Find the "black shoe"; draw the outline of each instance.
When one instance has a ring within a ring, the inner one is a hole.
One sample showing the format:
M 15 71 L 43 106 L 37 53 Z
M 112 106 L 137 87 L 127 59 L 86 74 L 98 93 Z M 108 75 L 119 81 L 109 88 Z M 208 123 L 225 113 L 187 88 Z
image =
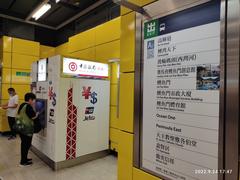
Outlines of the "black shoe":
M 31 157 L 30 159 L 27 159 L 27 163 L 28 162 L 32 161 Z
M 24 163 L 20 163 L 20 167 L 25 167 L 30 166 L 34 163 L 30 162 L 26 162 Z
M 16 137 L 15 136 L 11 136 L 7 139 L 10 140 L 16 139 Z

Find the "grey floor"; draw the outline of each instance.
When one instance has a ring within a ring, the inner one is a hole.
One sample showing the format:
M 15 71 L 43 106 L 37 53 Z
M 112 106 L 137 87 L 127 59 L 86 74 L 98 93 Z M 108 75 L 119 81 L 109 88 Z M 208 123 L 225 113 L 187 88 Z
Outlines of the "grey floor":
M 29 157 L 33 158 L 34 165 L 27 167 L 19 167 L 20 151 L 20 143 L 19 139 L 8 141 L 6 137 L 0 136 L 0 180 L 60 180 L 117 180 L 117 158 L 113 156 L 108 156 L 104 158 L 93 161 L 80 165 L 69 168 L 64 169 L 56 172 L 52 171 L 49 167 L 30 151 Z

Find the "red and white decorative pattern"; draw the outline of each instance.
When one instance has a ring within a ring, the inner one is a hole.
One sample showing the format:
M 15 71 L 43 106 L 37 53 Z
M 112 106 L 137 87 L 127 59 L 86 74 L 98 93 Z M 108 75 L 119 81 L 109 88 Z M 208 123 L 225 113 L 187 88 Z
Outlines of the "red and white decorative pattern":
M 76 106 L 73 105 L 73 87 L 71 87 L 68 91 L 68 101 L 67 118 L 67 130 L 66 147 L 66 158 L 67 160 L 76 158 L 76 142 L 77 124 L 77 110 Z

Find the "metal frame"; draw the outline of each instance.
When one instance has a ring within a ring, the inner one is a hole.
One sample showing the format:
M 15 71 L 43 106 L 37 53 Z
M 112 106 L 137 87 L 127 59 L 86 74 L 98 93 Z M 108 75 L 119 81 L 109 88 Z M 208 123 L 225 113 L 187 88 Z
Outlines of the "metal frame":
M 226 11 L 225 22 L 225 60 L 225 104 L 224 102 L 225 108 L 225 112 L 224 116 L 225 118 L 225 122 L 224 126 L 225 128 L 225 132 L 224 155 L 225 153 L 224 162 L 224 168 L 227 170 L 231 168 L 232 172 L 231 174 L 225 173 L 225 180 L 237 180 L 239 177 L 239 164 L 238 160 L 239 154 L 239 97 L 239 76 L 240 72 L 239 67 L 239 44 L 240 37 L 239 32 L 240 8 L 240 4 L 239 0 L 226 0 L 225 7 Z
M 133 159 L 133 163 L 134 167 L 140 168 L 140 157 L 141 151 L 140 153 L 141 147 L 140 149 L 141 136 L 142 110 L 141 112 L 142 102 L 142 80 L 141 76 L 142 72 L 142 26 L 142 18 L 143 18 L 141 14 L 137 13 L 136 15 L 135 30 L 136 28 L 135 48 L 135 64 L 134 83 L 134 136 Z
M 239 150 L 238 146 L 239 128 L 239 87 L 239 73 L 240 75 L 239 66 L 239 29 L 240 5 L 238 0 L 221 0 L 221 54 L 220 58 L 221 74 L 220 102 L 219 127 L 219 163 L 218 167 L 222 170 L 232 169 L 234 173 L 228 174 L 219 174 L 219 180 L 228 179 L 238 179 L 239 170 L 238 169 L 238 154 Z M 142 67 L 143 61 L 143 55 L 142 50 L 143 46 L 142 41 L 142 22 L 147 19 L 147 18 L 140 14 L 136 13 L 136 37 L 135 44 L 136 42 L 135 57 L 135 78 L 134 121 L 134 163 L 133 161 L 134 167 L 141 168 L 141 138 L 142 126 L 141 128 L 142 120 L 142 75 L 143 71 Z M 175 5 L 172 0 L 167 3 L 163 0 L 158 0 L 160 1 L 151 4 L 143 8 L 152 16 L 162 17 L 206 2 L 208 2 L 203 0 L 193 2 L 184 6 L 178 8 L 174 7 Z M 156 13 L 160 10 L 150 12 L 155 7 L 160 7 L 155 4 L 157 3 L 161 3 L 165 2 L 165 12 Z M 174 4 L 173 9 L 167 9 L 169 3 Z M 155 175 L 157 174 L 151 173 Z
M 219 115 L 219 142 L 218 147 L 219 145 L 218 152 L 218 163 L 219 169 L 224 169 L 224 158 L 225 150 L 224 152 L 225 136 L 225 132 L 224 128 L 225 120 L 225 86 L 226 78 L 225 71 L 226 73 L 225 66 L 225 60 L 226 62 L 225 55 L 225 43 L 226 23 L 226 17 L 225 19 L 226 13 L 226 0 L 221 0 L 221 10 L 220 25 L 221 31 L 220 38 L 220 66 L 221 70 L 220 79 L 220 96 Z M 224 175 L 223 174 L 219 174 L 218 177 L 219 180 L 223 180 L 224 179 Z

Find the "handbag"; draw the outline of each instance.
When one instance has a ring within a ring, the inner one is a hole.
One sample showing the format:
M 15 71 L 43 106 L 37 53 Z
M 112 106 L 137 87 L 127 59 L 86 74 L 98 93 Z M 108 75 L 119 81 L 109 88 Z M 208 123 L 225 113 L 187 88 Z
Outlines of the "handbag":
M 32 135 L 34 132 L 34 124 L 33 120 L 28 117 L 26 113 L 27 104 L 25 104 L 20 111 L 17 117 L 16 118 L 15 122 L 13 126 L 13 130 L 17 133 L 22 134 L 29 136 L 33 136 Z
M 20 133 L 25 131 L 26 128 L 24 123 L 23 122 L 22 118 L 23 117 L 19 116 L 17 118 L 16 116 L 15 123 L 13 125 L 13 129 L 16 133 Z

